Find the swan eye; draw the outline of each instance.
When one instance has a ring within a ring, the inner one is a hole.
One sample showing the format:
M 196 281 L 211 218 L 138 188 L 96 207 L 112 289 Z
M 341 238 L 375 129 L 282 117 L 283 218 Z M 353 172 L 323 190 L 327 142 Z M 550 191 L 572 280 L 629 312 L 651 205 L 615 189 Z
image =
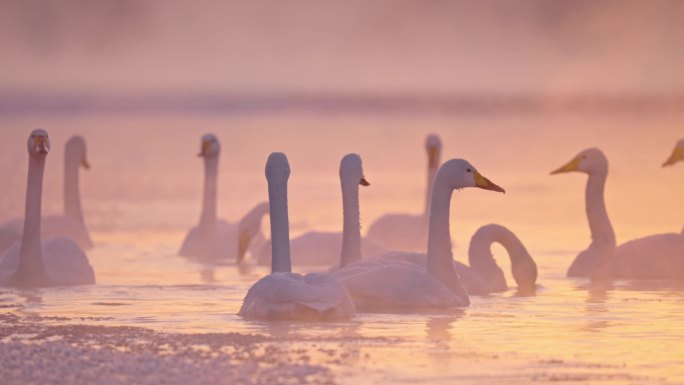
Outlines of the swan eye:
M 472 171 L 472 169 L 468 168 L 466 171 L 469 173 L 473 172 Z

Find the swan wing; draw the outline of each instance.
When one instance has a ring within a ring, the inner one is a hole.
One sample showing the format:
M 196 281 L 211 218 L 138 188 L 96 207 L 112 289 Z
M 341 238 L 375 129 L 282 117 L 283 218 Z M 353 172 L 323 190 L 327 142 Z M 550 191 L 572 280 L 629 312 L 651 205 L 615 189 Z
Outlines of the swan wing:
M 272 319 L 292 319 L 315 320 L 347 319 L 352 317 L 355 311 L 354 306 L 344 286 L 335 280 L 327 274 L 320 273 L 303 276 L 295 273 L 272 273 L 257 281 L 249 290 L 244 300 L 239 314 L 247 318 Z
M 451 306 L 461 306 L 466 305 L 456 294 L 452 292 L 437 279 L 428 274 L 424 267 L 411 262 L 374 258 L 356 262 L 332 273 L 334 277 L 345 285 L 357 307 L 368 309 L 397 308 L 425 308 Z
M 684 279 L 684 238 L 681 234 L 671 233 L 653 235 L 633 240 L 618 246 L 615 250 L 612 257 L 603 270 L 602 274 L 619 278 L 648 279 Z

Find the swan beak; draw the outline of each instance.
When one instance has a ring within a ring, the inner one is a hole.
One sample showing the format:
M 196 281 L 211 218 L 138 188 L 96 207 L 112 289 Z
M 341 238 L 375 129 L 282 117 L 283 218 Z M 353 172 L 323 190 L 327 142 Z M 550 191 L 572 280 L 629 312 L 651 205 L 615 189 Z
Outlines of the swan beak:
M 239 235 L 238 242 L 238 254 L 237 263 L 241 263 L 244 259 L 251 241 L 251 237 L 246 230 L 242 230 Z
M 439 167 L 439 149 L 436 147 L 429 147 L 427 151 L 428 153 L 428 164 L 429 168 L 435 168 L 435 169 Z
M 577 171 L 580 163 L 580 159 L 581 158 L 577 157 L 572 160 L 563 166 L 558 169 L 551 172 L 550 175 L 569 172 L 573 171 Z
M 204 157 L 208 155 L 211 149 L 211 147 L 212 143 L 209 141 L 203 141 L 200 153 L 199 152 L 198 157 Z
M 35 142 L 34 147 L 36 153 L 41 154 L 48 154 L 49 150 L 49 144 L 48 140 L 46 136 L 36 136 L 34 139 Z
M 676 162 L 684 160 L 684 147 L 677 147 L 673 152 L 669 158 L 662 166 L 663 167 L 670 166 L 676 163 Z
M 500 192 L 505 194 L 505 190 L 501 187 L 492 182 L 488 179 L 480 174 L 479 172 L 475 171 L 474 174 L 475 183 L 475 187 L 481 188 L 482 189 Z
M 362 177 L 359 184 L 362 186 L 370 186 L 370 184 L 365 177 Z
M 88 161 L 84 158 L 81 162 L 82 167 L 83 167 L 87 170 L 91 169 L 90 168 L 90 165 Z

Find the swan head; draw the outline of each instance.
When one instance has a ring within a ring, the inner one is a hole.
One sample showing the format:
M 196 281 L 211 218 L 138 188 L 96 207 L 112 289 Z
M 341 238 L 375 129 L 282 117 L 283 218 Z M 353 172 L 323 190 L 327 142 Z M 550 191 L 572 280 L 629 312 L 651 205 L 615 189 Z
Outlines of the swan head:
M 278 152 L 274 152 L 269 155 L 266 165 L 265 169 L 265 173 L 266 177 L 269 182 L 274 181 L 280 181 L 285 182 L 289 179 L 290 173 L 290 168 L 289 163 L 287 157 L 284 153 Z
M 206 158 L 217 157 L 220 153 L 220 144 L 218 139 L 215 135 L 211 134 L 205 134 L 201 140 L 201 148 L 200 152 L 197 156 Z
M 437 168 L 439 165 L 442 146 L 442 142 L 439 136 L 435 134 L 429 134 L 426 139 L 425 146 L 428 156 L 428 163 L 430 168 Z
M 41 129 L 33 130 L 29 136 L 27 144 L 29 154 L 32 156 L 44 156 L 48 154 L 50 149 L 50 143 L 49 139 L 48 134 L 45 130 Z
M 684 139 L 682 139 L 676 144 L 675 148 L 670 156 L 666 162 L 662 165 L 663 167 L 670 166 L 678 162 L 679 161 L 684 161 Z
M 468 161 L 461 159 L 452 159 L 442 164 L 439 170 L 437 178 L 447 182 L 449 187 L 452 189 L 459 189 L 469 187 L 475 187 L 498 192 L 505 193 L 505 190 L 480 174 Z
M 78 135 L 73 135 L 67 142 L 65 146 L 65 154 L 71 154 L 78 159 L 79 163 L 83 168 L 88 169 L 91 167 L 87 159 L 86 146 L 85 140 L 82 136 Z
M 357 154 L 348 154 L 343 157 L 340 164 L 340 171 L 339 171 L 341 180 L 346 181 L 350 181 L 356 184 L 363 186 L 369 186 L 370 184 L 364 176 L 361 157 Z
M 602 151 L 596 148 L 590 148 L 580 152 L 570 161 L 563 166 L 551 172 L 551 175 L 576 171 L 588 174 L 607 174 L 608 168 L 608 160 Z

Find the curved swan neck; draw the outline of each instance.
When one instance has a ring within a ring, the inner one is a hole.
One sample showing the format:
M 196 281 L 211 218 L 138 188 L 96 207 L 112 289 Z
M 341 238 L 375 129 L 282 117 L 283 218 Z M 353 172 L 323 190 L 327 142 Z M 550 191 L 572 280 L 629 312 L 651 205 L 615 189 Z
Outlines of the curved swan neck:
M 270 213 L 271 220 L 272 264 L 272 272 L 291 272 L 291 266 L 289 236 L 288 197 L 287 196 L 287 179 L 280 180 L 280 179 L 273 178 L 268 180 L 268 186 Z
M 73 151 L 65 153 L 64 176 L 64 205 L 65 215 L 73 219 L 82 224 L 85 224 L 82 211 L 79 181 L 79 174 L 81 162 L 80 160 Z
M 616 240 L 613 228 L 608 215 L 605 203 L 605 185 L 607 177 L 607 169 L 605 172 L 589 174 L 585 192 L 586 212 L 591 232 L 592 244 L 603 246 L 616 247 Z
M 359 184 L 341 177 L 342 196 L 343 204 L 343 228 L 340 267 L 343 267 L 350 263 L 362 259 L 361 242 L 360 217 L 359 198 Z
M 205 169 L 204 189 L 202 209 L 200 220 L 200 225 L 202 227 L 215 225 L 217 216 L 216 211 L 218 168 L 218 156 L 204 157 Z
M 33 286 L 46 281 L 47 274 L 43 262 L 42 255 L 41 230 L 41 204 L 43 179 L 45 160 L 45 155 L 41 156 L 30 156 L 29 161 L 24 226 L 23 229 L 18 267 L 15 276 L 15 280 L 18 285 L 29 286 Z
M 496 262 L 491 251 L 491 245 L 494 243 L 500 243 L 506 250 L 511 262 L 512 270 L 519 266 L 531 266 L 535 264 L 525 247 L 515 234 L 503 226 L 495 225 L 489 225 L 481 227 L 472 237 L 468 253 L 470 266 L 485 276 L 496 275 L 503 279 L 503 273 Z
M 257 205 L 244 215 L 240 222 L 242 224 L 254 223 L 254 226 L 258 228 L 264 215 L 266 215 L 269 211 L 269 203 L 264 202 Z
M 496 240 L 495 232 L 493 230 L 486 228 L 480 228 L 473 236 L 470 243 L 468 252 L 469 262 L 469 266 L 478 271 L 482 272 L 498 266 L 491 251 L 491 246 Z

